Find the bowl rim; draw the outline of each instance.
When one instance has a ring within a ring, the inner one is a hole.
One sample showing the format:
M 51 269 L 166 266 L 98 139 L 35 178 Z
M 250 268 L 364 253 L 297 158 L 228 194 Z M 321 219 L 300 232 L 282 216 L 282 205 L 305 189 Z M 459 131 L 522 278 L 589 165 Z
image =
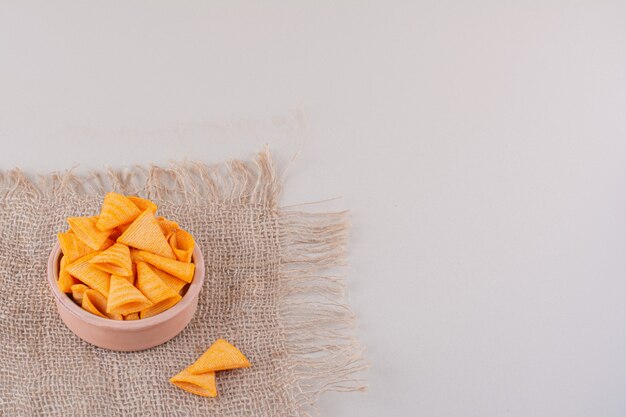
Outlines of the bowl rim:
M 203 285 L 205 273 L 205 268 L 202 254 L 196 243 L 192 256 L 192 260 L 196 264 L 193 279 L 182 298 L 175 306 L 156 315 L 144 319 L 124 321 L 100 317 L 90 313 L 84 310 L 79 306 L 65 293 L 61 292 L 57 285 L 58 275 L 58 268 L 61 252 L 60 244 L 56 242 L 52 250 L 48 259 L 47 270 L 47 281 L 52 293 L 56 300 L 58 305 L 80 320 L 89 324 L 100 328 L 104 327 L 118 330 L 135 331 L 154 327 L 166 322 L 184 311 L 194 302 L 194 298 L 198 296 Z

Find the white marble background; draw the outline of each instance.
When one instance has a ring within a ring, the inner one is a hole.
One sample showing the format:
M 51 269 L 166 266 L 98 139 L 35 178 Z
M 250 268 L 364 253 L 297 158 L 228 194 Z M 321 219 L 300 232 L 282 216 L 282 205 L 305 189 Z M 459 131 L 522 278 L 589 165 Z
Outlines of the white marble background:
M 324 416 L 440 416 L 444 417 L 561 416 L 626 416 L 626 55 L 626 3 L 622 1 L 203 1 L 0 1 L 0 167 L 42 172 L 75 166 L 81 169 L 188 158 L 218 161 L 228 157 L 247 157 L 268 142 L 283 167 L 295 152 L 301 152 L 287 176 L 284 205 L 339 196 L 344 198 L 311 209 L 351 208 L 353 215 L 349 284 L 351 303 L 360 317 L 359 330 L 372 363 L 368 393 L 326 395 L 319 404 Z M 304 120 L 307 130 L 293 129 L 293 118 Z

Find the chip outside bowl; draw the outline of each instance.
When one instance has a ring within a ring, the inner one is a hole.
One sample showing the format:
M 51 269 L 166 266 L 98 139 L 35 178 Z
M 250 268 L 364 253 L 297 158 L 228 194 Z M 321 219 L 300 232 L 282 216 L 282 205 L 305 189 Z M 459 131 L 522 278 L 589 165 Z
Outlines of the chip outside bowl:
M 197 245 L 194 249 L 192 260 L 195 264 L 194 278 L 180 302 L 168 310 L 149 318 L 129 321 L 122 321 L 99 317 L 84 310 L 79 306 L 66 294 L 61 292 L 57 284 L 61 251 L 60 246 L 57 242 L 52 250 L 48 260 L 47 271 L 48 283 L 56 304 L 60 318 L 71 331 L 79 337 L 87 342 L 102 348 L 118 351 L 135 351 L 147 349 L 163 344 L 181 332 L 192 319 L 197 307 L 198 297 L 204 281 L 205 274 L 203 257 Z

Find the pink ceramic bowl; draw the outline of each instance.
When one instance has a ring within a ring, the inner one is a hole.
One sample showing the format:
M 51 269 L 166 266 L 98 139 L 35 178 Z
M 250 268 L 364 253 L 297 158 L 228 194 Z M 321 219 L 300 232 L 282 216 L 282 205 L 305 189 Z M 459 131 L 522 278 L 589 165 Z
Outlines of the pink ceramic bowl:
M 102 348 L 119 351 L 134 351 L 146 349 L 162 344 L 171 339 L 181 332 L 193 317 L 197 307 L 199 293 L 203 284 L 205 272 L 202 254 L 196 244 L 192 259 L 195 264 L 195 272 L 193 280 L 180 302 L 173 307 L 157 315 L 144 319 L 128 321 L 120 321 L 99 317 L 84 310 L 79 306 L 66 294 L 59 290 L 57 283 L 61 253 L 60 247 L 57 242 L 52 251 L 48 261 L 47 274 L 48 282 L 56 303 L 59 315 L 68 328 L 79 337 L 88 342 Z

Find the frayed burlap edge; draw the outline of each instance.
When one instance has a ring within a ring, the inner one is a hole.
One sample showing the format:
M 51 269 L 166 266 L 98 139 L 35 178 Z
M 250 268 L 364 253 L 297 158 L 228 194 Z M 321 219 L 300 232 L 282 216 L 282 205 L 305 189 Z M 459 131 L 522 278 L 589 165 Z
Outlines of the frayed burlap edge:
M 279 217 L 281 234 L 282 264 L 280 269 L 283 299 L 282 314 L 287 340 L 286 350 L 289 354 L 293 373 L 293 384 L 298 388 L 296 398 L 299 410 L 302 415 L 318 414 L 315 404 L 321 394 L 328 391 L 352 391 L 363 390 L 367 387 L 359 374 L 368 367 L 363 354 L 363 347 L 355 337 L 356 317 L 347 304 L 345 298 L 345 279 L 341 276 L 328 275 L 323 272 L 345 264 L 348 225 L 348 212 L 313 213 L 281 210 Z
M 54 198 L 59 195 L 101 196 L 110 191 L 128 194 L 137 194 L 150 199 L 166 199 L 179 203 L 205 203 L 207 199 L 216 202 L 236 201 L 269 207 L 276 210 L 281 254 L 279 273 L 280 291 L 279 306 L 286 343 L 284 349 L 291 374 L 284 381 L 293 389 L 295 409 L 290 411 L 295 415 L 309 416 L 319 414 L 315 405 L 321 394 L 330 391 L 359 391 L 367 389 L 361 373 L 369 367 L 363 352 L 364 348 L 355 336 L 356 318 L 346 301 L 345 277 L 328 274 L 345 264 L 347 238 L 349 226 L 347 211 L 316 213 L 279 208 L 277 202 L 281 190 L 282 176 L 277 177 L 268 146 L 252 161 L 231 160 L 222 164 L 210 165 L 200 162 L 171 162 L 168 167 L 137 165 L 120 169 L 105 168 L 105 172 L 92 171 L 78 176 L 73 169 L 30 178 L 18 169 L 0 172 L 0 202 L 8 203 L 15 196 L 25 193 L 36 199 Z
M 7 200 L 17 193 L 26 193 L 36 199 L 53 197 L 62 193 L 101 196 L 110 191 L 114 191 L 126 194 L 140 194 L 144 197 L 159 200 L 164 198 L 176 203 L 204 203 L 208 201 L 235 200 L 252 204 L 269 205 L 275 208 L 280 190 L 280 182 L 276 177 L 268 147 L 252 162 L 231 160 L 223 164 L 207 165 L 201 162 L 190 161 L 170 163 L 168 167 L 136 165 L 119 169 L 106 168 L 105 172 L 91 171 L 77 176 L 72 169 L 62 172 L 54 172 L 47 175 L 38 175 L 33 181 L 18 168 L 5 172 L 0 172 L 0 200 Z

